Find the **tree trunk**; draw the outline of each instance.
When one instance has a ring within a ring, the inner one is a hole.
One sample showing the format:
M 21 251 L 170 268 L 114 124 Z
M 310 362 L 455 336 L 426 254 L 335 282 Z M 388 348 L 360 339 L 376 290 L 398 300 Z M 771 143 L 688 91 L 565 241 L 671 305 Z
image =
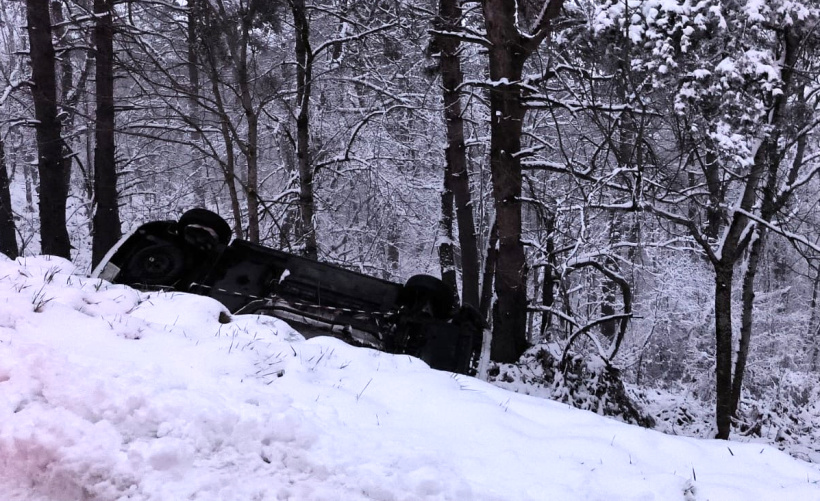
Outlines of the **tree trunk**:
M 248 142 L 246 146 L 245 153 L 247 168 L 248 220 L 248 239 L 252 242 L 259 243 L 260 229 L 258 182 L 258 116 L 254 113 L 246 113 L 248 125 Z
M 782 196 L 778 196 L 778 180 L 780 176 L 781 159 L 785 156 L 780 147 L 781 132 L 787 119 L 785 94 L 781 93 L 775 99 L 775 105 L 769 116 L 773 129 L 760 145 L 755 156 L 749 183 L 759 184 L 754 176 L 765 176 L 766 182 L 762 189 L 762 193 L 757 194 L 754 203 L 760 205 L 760 218 L 767 222 L 772 220 L 776 214 L 789 199 L 789 191 Z M 731 387 L 729 417 L 734 416 L 739 405 L 753 325 L 754 282 L 761 256 L 765 248 L 767 231 L 766 227 L 756 222 L 749 244 L 749 256 L 743 278 L 741 324 L 739 348 Z M 798 56 L 801 38 L 794 30 L 786 29 L 784 33 L 784 43 L 783 64 L 781 72 L 783 87 L 789 91 L 794 92 L 791 87 L 793 72 Z M 794 161 L 796 166 L 790 174 L 789 184 L 793 183 L 802 161 L 806 139 L 802 138 L 798 142 L 798 150 Z M 752 206 L 752 201 L 747 199 L 740 207 L 748 211 Z M 720 431 L 720 416 L 717 424 Z M 728 431 L 726 436 L 717 438 L 728 438 Z
M 115 116 L 114 111 L 113 24 L 111 0 L 94 0 L 95 23 L 94 32 L 94 40 L 96 52 L 96 115 L 94 165 L 94 187 L 96 207 L 93 219 L 92 265 L 96 266 L 110 249 L 121 238 L 121 225 L 119 216 L 114 135 L 114 126 Z
M 242 220 L 242 211 L 237 188 L 236 171 L 236 156 L 233 138 L 230 127 L 230 119 L 226 111 L 219 85 L 218 67 L 212 53 L 208 51 L 208 73 L 216 107 L 216 113 L 219 118 L 220 130 L 225 146 L 225 159 L 219 162 L 223 172 L 223 176 L 229 195 L 233 220 L 233 231 L 236 238 L 247 238 L 243 231 Z M 208 16 L 208 11 L 204 10 L 203 15 Z M 206 17 L 205 22 L 209 22 Z
M 314 216 L 315 212 L 314 187 L 313 188 L 314 176 L 310 155 L 310 123 L 309 119 L 310 99 L 312 88 L 312 71 L 313 57 L 309 41 L 310 30 L 307 18 L 304 0 L 291 0 L 291 6 L 296 34 L 295 41 L 297 92 L 296 96 L 298 113 L 296 119 L 297 134 L 296 141 L 296 151 L 299 175 L 299 206 L 301 218 L 300 233 L 299 237 L 304 246 L 304 255 L 315 260 L 318 255 L 318 247 L 316 237 Z
M 489 241 L 487 247 L 481 294 L 480 305 L 479 310 L 483 319 L 489 319 L 493 297 L 493 293 L 497 256 L 498 234 L 497 226 L 494 221 L 490 230 Z
M 187 59 L 186 63 L 190 88 L 190 99 L 189 103 L 191 119 L 195 126 L 191 134 L 191 139 L 197 141 L 201 139 L 201 135 L 200 126 L 202 121 L 199 103 L 200 90 L 199 61 L 198 53 L 199 45 L 198 34 L 200 31 L 198 24 L 200 18 L 203 14 L 203 9 L 201 5 L 201 0 L 191 0 L 188 2 L 187 25 Z
M 642 157 L 640 153 L 639 126 L 630 108 L 620 114 L 617 131 L 617 143 L 614 148 L 618 166 L 642 169 L 641 161 Z M 616 83 L 616 93 L 618 100 L 626 105 L 631 99 L 630 83 L 631 77 L 631 69 L 630 44 L 621 38 L 618 43 L 623 45 L 624 55 L 616 60 L 616 72 L 619 77 Z M 611 211 L 609 215 L 609 246 L 616 246 L 633 235 L 634 231 L 624 231 L 627 226 L 627 215 Z M 602 317 L 608 317 L 616 314 L 616 294 L 619 288 L 613 280 L 604 277 L 601 286 L 601 300 L 600 313 Z M 614 340 L 619 330 L 619 321 L 615 320 L 602 322 L 600 328 L 601 334 L 610 341 Z
M 522 184 L 522 172 L 520 160 L 517 154 L 520 150 L 524 110 L 519 88 L 511 83 L 520 81 L 527 53 L 521 45 L 520 34 L 517 28 L 516 3 L 505 0 L 484 0 L 484 12 L 488 37 L 492 44 L 489 53 L 490 78 L 494 83 L 490 90 L 491 137 L 490 162 L 499 242 L 495 275 L 496 304 L 493 309 L 492 359 L 499 362 L 515 363 L 527 347 L 526 332 L 527 295 L 526 286 L 527 271 L 523 244 L 521 240 L 522 224 L 521 206 Z
M 34 211 L 33 204 L 33 186 L 31 186 L 39 181 L 35 178 L 36 172 L 28 162 L 23 167 L 25 186 L 26 212 L 31 213 Z
M 446 163 L 444 171 L 444 186 L 441 195 L 441 216 L 439 224 L 438 249 L 442 281 L 450 287 L 454 294 L 455 299 L 458 299 L 457 275 L 454 255 L 453 232 L 453 212 L 454 198 L 452 190 L 449 184 L 450 179 L 450 164 Z
M 817 371 L 820 364 L 820 322 L 818 322 L 817 308 L 818 304 L 818 291 L 820 291 L 820 268 L 818 268 L 815 273 L 810 304 L 811 313 L 807 338 L 807 343 L 810 347 L 811 352 L 810 359 L 810 367 L 813 372 Z
M 613 280 L 604 277 L 601 283 L 601 298 L 600 313 L 602 317 L 612 316 L 616 314 L 615 304 L 616 300 L 616 294 L 618 287 Z M 609 245 L 615 245 L 621 243 L 622 237 L 622 224 L 621 215 L 611 212 L 609 215 L 610 228 L 609 235 Z M 618 320 L 610 320 L 601 323 L 600 328 L 601 334 L 610 341 L 614 340 L 618 329 Z M 623 161 L 620 165 L 627 165 Z
M 248 52 L 251 41 L 251 33 L 255 7 L 259 6 L 252 1 L 241 19 L 239 47 L 233 46 L 232 54 L 236 61 L 237 80 L 240 92 L 240 100 L 247 126 L 247 139 L 239 144 L 246 161 L 247 174 L 245 191 L 247 195 L 248 219 L 248 240 L 255 243 L 259 242 L 260 231 L 258 180 L 258 112 L 254 106 L 251 88 L 250 65 Z
M 259 2 L 252 2 L 243 6 L 239 14 L 238 27 L 234 33 L 232 21 L 218 16 L 212 17 L 211 6 L 206 2 L 197 5 L 202 7 L 203 25 L 208 26 L 219 23 L 225 32 L 225 39 L 230 56 L 238 90 L 238 98 L 245 118 L 246 132 L 245 138 L 240 137 L 237 127 L 231 123 L 231 119 L 222 96 L 220 74 L 224 65 L 224 59 L 208 46 L 208 43 L 220 43 L 215 40 L 205 40 L 205 50 L 208 57 L 208 67 L 214 98 L 220 121 L 221 132 L 226 143 L 227 161 L 222 165 L 225 178 L 232 200 L 234 219 L 234 233 L 241 233 L 241 219 L 238 208 L 238 199 L 234 199 L 236 156 L 232 147 L 238 147 L 246 163 L 246 178 L 243 186 L 246 195 L 248 219 L 246 239 L 255 243 L 259 242 L 260 234 L 258 154 L 259 110 L 254 106 L 249 52 L 251 43 L 251 33 Z M 219 15 L 225 15 L 223 5 L 219 5 Z
M 716 414 L 717 434 L 715 438 L 722 439 L 728 439 L 730 434 L 732 411 L 732 308 L 731 302 L 733 273 L 733 261 L 720 260 L 722 261 L 715 263 L 715 300 L 716 370 Z
M 553 307 L 555 300 L 555 288 L 556 284 L 555 275 L 555 259 L 554 255 L 555 247 L 555 240 L 553 235 L 555 228 L 555 214 L 550 211 L 547 215 L 545 220 L 546 242 L 546 254 L 545 258 L 546 262 L 544 267 L 542 289 L 542 305 L 545 307 Z M 548 312 L 542 312 L 540 332 L 543 341 L 549 341 L 547 331 L 552 324 L 552 313 Z
M 219 43 L 213 34 L 206 35 L 203 30 L 197 29 L 195 35 L 203 56 L 202 61 L 209 81 L 214 103 L 214 112 L 218 119 L 220 132 L 225 145 L 225 159 L 219 159 L 219 164 L 222 171 L 224 183 L 228 191 L 231 208 L 233 232 L 236 238 L 242 239 L 247 238 L 243 230 L 242 211 L 237 185 L 236 166 L 236 148 L 229 115 L 224 102 L 220 86 L 220 71 L 222 67 L 222 60 L 215 53 L 212 47 Z M 201 0 L 193 0 L 189 13 L 189 30 L 193 21 L 195 27 L 201 26 L 206 27 L 218 22 L 213 17 L 208 3 Z M 194 74 L 188 73 L 194 86 L 194 79 L 198 80 L 198 71 Z
M 742 372 L 734 377 L 737 381 L 733 383 L 732 366 L 732 309 L 731 298 L 732 294 L 734 266 L 751 241 L 747 233 L 749 221 L 747 217 L 735 212 L 732 218 L 721 243 L 720 255 L 713 260 L 715 272 L 715 327 L 716 343 L 715 347 L 716 365 L 716 419 L 718 431 L 716 439 L 729 439 L 734 406 L 733 401 L 733 388 L 736 383 L 739 391 L 743 376 Z M 775 183 L 777 166 L 768 162 L 777 142 L 776 138 L 769 137 L 761 143 L 756 153 L 741 196 L 739 208 L 745 211 L 750 211 L 759 198 L 764 198 L 762 202 L 764 214 L 771 209 L 771 201 L 766 194 L 761 197 L 758 189 L 760 182 L 767 173 L 770 177 L 768 182 Z M 751 309 L 746 319 L 749 323 L 747 335 L 751 334 Z M 745 356 L 741 368 L 745 368 Z
M 55 61 L 55 53 L 51 35 L 51 25 L 49 7 L 49 0 L 26 0 L 33 84 L 32 89 L 36 121 L 35 125 L 38 155 L 38 168 L 40 180 L 39 201 L 41 252 L 69 259 L 71 246 L 66 226 L 66 209 L 67 189 L 62 159 L 63 142 L 61 135 L 61 125 L 57 117 Z
M 63 129 L 71 129 L 73 122 L 73 112 L 69 109 L 74 107 L 66 105 L 74 87 L 74 70 L 69 52 L 65 49 L 59 57 L 60 72 L 58 100 L 62 105 L 62 111 L 65 115 L 61 122 Z M 66 26 L 67 25 L 60 0 L 51 0 L 51 14 L 54 26 L 52 30 L 59 46 L 65 44 Z M 62 158 L 64 175 L 66 186 L 70 187 L 72 160 L 71 149 L 64 139 Z M 75 97 L 79 95 L 79 88 L 72 92 Z M 72 99 L 72 105 L 76 105 L 76 99 Z
M 229 193 L 233 223 L 233 231 L 236 238 L 245 238 L 242 225 L 242 214 L 237 187 L 235 160 L 235 152 L 233 138 L 229 128 L 229 120 L 226 116 L 216 80 L 216 76 L 212 74 L 212 84 L 215 91 L 215 100 L 219 113 L 221 134 L 225 143 L 225 159 L 219 163 L 222 168 L 224 181 Z
M 742 284 L 742 307 L 739 346 L 733 378 L 731 416 L 736 416 L 741 396 L 742 384 L 745 372 L 753 326 L 754 288 L 756 276 L 761 258 L 766 246 L 767 228 L 758 223 L 751 238 Z M 779 209 L 778 204 L 786 204 L 787 196 L 778 201 L 778 180 L 782 155 L 778 147 L 780 133 L 776 129 L 772 135 L 764 140 L 755 159 L 755 163 L 763 163 L 767 171 L 767 177 L 760 200 L 760 217 L 765 221 L 771 221 Z M 793 159 L 794 165 L 788 183 L 794 183 L 794 179 L 802 164 L 805 152 L 806 138 L 804 136 L 798 139 L 796 152 Z M 787 64 L 794 64 L 795 46 L 787 43 Z M 780 117 L 783 112 L 782 108 L 773 116 Z
M 202 129 L 203 116 L 201 106 L 201 89 L 199 65 L 199 53 L 200 43 L 198 36 L 201 31 L 199 25 L 200 20 L 203 14 L 203 9 L 201 5 L 201 0 L 188 0 L 186 35 L 186 63 L 188 78 L 188 118 L 192 125 L 189 136 L 192 143 L 197 143 L 203 140 Z M 210 198 L 209 189 L 211 178 L 209 165 L 206 161 L 202 166 L 202 175 L 195 184 L 194 189 L 199 201 L 200 206 L 207 207 Z
M 445 175 L 448 180 L 444 183 L 452 191 L 455 202 L 459 244 L 461 251 L 462 279 L 462 303 L 479 307 L 479 269 L 478 244 L 472 206 L 464 137 L 464 128 L 459 88 L 464 81 L 458 54 L 460 44 L 457 38 L 440 36 L 438 42 L 441 48 L 440 65 L 442 82 L 447 143 L 445 154 L 446 164 Z M 439 11 L 442 27 L 448 31 L 455 31 L 459 25 L 462 13 L 459 0 L 439 0 Z
M 398 224 L 393 224 L 388 232 L 386 250 L 388 269 L 385 274 L 384 278 L 388 280 L 395 280 L 399 273 L 400 261 L 400 252 L 399 245 L 400 233 Z
M 16 259 L 19 254 L 19 250 L 16 238 L 16 228 L 11 204 L 10 189 L 10 181 L 6 165 L 5 146 L 2 136 L 0 138 L 0 252 L 12 259 Z
M 735 363 L 732 385 L 731 404 L 731 415 L 736 418 L 741 396 L 742 386 L 749 350 L 753 325 L 754 289 L 754 283 L 761 255 L 765 246 L 766 230 L 759 227 L 750 247 L 743 278 L 741 297 L 742 303 L 739 347 Z
M 493 311 L 492 359 L 501 362 L 516 362 L 528 345 L 526 335 L 527 295 L 527 270 L 523 244 L 521 240 L 522 226 L 521 202 L 522 188 L 522 173 L 520 156 L 524 111 L 520 83 L 525 61 L 552 30 L 552 22 L 561 12 L 564 0 L 545 0 L 530 33 L 522 33 L 519 21 L 519 3 L 507 0 L 483 0 L 482 5 L 489 48 L 490 92 L 490 163 L 499 242 L 495 279 L 497 301 Z
M 709 194 L 709 203 L 706 209 L 706 228 L 704 233 L 708 238 L 713 240 L 717 239 L 720 231 L 724 224 L 724 196 L 723 187 L 720 178 L 720 174 L 721 170 L 717 156 L 713 149 L 709 146 L 705 156 L 705 161 L 702 167 L 706 180 L 706 184 Z

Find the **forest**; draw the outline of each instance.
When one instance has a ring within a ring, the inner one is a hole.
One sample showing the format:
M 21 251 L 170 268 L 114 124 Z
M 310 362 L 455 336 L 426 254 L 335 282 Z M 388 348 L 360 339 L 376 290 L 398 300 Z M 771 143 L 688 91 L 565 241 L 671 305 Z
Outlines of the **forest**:
M 398 282 L 418 272 L 439 275 L 488 320 L 492 365 L 485 377 L 497 384 L 677 434 L 769 441 L 804 459 L 820 462 L 820 381 L 820 63 L 819 4 L 805 0 L 0 0 L 0 251 L 10 257 L 47 254 L 65 257 L 89 271 L 122 235 L 148 221 L 175 218 L 193 206 L 218 211 L 230 224 L 235 236 Z

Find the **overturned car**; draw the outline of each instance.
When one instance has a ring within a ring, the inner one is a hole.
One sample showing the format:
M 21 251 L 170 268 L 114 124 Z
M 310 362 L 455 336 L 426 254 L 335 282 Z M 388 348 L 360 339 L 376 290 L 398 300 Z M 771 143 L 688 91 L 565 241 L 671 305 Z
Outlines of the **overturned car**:
M 433 368 L 466 374 L 473 372 L 480 351 L 484 323 L 477 311 L 469 306 L 459 306 L 453 290 L 437 278 L 427 275 L 415 275 L 401 285 L 336 266 L 238 239 L 231 241 L 231 228 L 221 217 L 208 210 L 198 208 L 187 211 L 178 221 L 155 221 L 144 224 L 118 242 L 95 269 L 92 276 L 146 290 L 172 290 L 208 296 L 220 301 L 233 313 L 269 314 L 288 321 L 308 336 L 323 334 L 331 335 L 352 344 L 371 347 L 382 351 L 419 357 Z

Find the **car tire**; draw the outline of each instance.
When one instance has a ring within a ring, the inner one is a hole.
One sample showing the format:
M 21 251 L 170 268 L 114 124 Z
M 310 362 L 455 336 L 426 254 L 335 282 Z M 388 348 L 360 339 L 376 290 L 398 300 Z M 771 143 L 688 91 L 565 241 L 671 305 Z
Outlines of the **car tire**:
M 397 301 L 398 305 L 403 308 L 411 315 L 422 315 L 426 314 L 436 319 L 446 320 L 450 318 L 456 306 L 456 300 L 452 289 L 438 278 L 428 275 L 416 275 L 408 279 L 399 294 Z
M 185 254 L 178 246 L 171 243 L 158 243 L 146 247 L 135 252 L 133 256 L 129 259 L 125 271 L 130 280 L 135 283 L 153 286 L 163 285 L 172 286 L 183 274 L 185 267 Z
M 178 224 L 180 229 L 180 233 L 184 236 L 186 227 L 193 225 L 201 226 L 212 230 L 216 236 L 220 244 L 226 245 L 230 242 L 232 234 L 232 230 L 226 221 L 219 215 L 209 210 L 200 208 L 194 208 L 184 213 L 180 218 Z

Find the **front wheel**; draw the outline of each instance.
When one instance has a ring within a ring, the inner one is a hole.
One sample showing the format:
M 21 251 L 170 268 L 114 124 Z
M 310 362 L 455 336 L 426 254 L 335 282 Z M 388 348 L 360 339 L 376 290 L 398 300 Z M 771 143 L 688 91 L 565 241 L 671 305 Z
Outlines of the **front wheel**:
M 451 288 L 438 278 L 428 275 L 415 275 L 408 280 L 400 291 L 397 301 L 398 305 L 403 308 L 411 315 L 427 315 L 436 319 L 445 320 L 451 317 L 457 305 L 455 295 Z
M 171 243 L 158 243 L 144 248 L 136 252 L 129 260 L 124 271 L 131 283 L 153 286 L 162 285 L 171 286 L 182 276 L 185 266 L 185 257 L 183 251 L 177 246 Z

